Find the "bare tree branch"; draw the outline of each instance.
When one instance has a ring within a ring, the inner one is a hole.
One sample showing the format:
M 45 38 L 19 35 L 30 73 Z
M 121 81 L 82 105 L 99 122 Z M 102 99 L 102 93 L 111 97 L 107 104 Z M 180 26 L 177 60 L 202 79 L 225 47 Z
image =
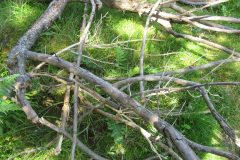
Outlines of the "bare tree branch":
M 70 96 L 71 86 L 69 85 L 67 85 L 64 98 L 64 104 L 62 108 L 61 123 L 60 129 L 65 130 L 67 120 L 69 116 L 70 108 Z M 60 154 L 61 150 L 62 143 L 63 139 L 63 135 L 61 135 L 63 134 L 59 135 L 57 145 L 55 151 L 55 153 L 56 155 Z M 71 72 L 69 78 L 69 79 L 73 79 L 73 75 L 74 76 Z
M 64 130 L 62 130 L 42 117 L 42 118 L 39 119 L 39 123 L 50 128 L 51 129 L 66 136 L 67 137 L 71 140 L 73 141 L 73 137 L 67 132 Z M 106 160 L 107 159 L 100 156 L 95 153 L 81 142 L 81 141 L 77 139 L 76 141 L 79 148 L 85 152 L 91 157 L 94 159 L 102 160 Z
M 103 90 L 107 93 L 114 99 L 121 103 L 124 106 L 131 106 L 134 111 L 146 121 L 154 125 L 154 126 L 158 131 L 164 135 L 168 135 L 171 139 L 172 142 L 180 153 L 181 153 L 182 157 L 187 160 L 192 160 L 199 159 L 197 156 L 187 144 L 183 138 L 183 137 L 179 135 L 175 128 L 165 121 L 164 121 L 156 115 L 140 105 L 138 102 L 132 99 L 127 95 L 111 85 L 111 84 L 107 82 L 86 70 L 82 68 L 79 68 L 70 63 L 58 58 L 47 55 L 29 51 L 28 51 L 26 52 L 25 53 L 27 58 L 34 60 L 46 62 L 58 67 L 63 68 L 88 81 L 89 82 L 100 86 L 102 90 Z
M 29 79 L 27 75 L 25 73 L 25 62 L 24 51 L 30 49 L 33 45 L 39 36 L 41 32 L 51 26 L 52 22 L 56 20 L 59 17 L 68 1 L 69 0 L 55 0 L 50 3 L 48 8 L 47 9 L 42 15 L 33 25 L 19 40 L 16 46 L 13 47 L 13 48 L 8 55 L 8 61 L 7 61 L 10 73 L 15 74 L 17 73 L 21 75 L 17 80 L 16 86 L 15 87 L 16 93 L 18 100 L 22 106 L 23 110 L 26 114 L 28 119 L 29 119 L 34 123 L 38 122 L 38 117 L 36 113 L 32 108 L 27 100 L 24 98 Z

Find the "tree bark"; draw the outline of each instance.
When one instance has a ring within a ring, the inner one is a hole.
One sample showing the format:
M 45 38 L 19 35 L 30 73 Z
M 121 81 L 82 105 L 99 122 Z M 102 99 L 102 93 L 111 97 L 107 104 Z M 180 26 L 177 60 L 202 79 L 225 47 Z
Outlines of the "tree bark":
M 109 96 L 122 104 L 122 106 L 129 107 L 133 108 L 134 111 L 146 121 L 153 125 L 157 130 L 165 136 L 169 137 L 171 141 L 176 147 L 177 149 L 185 160 L 197 160 L 199 159 L 197 155 L 195 153 L 189 146 L 185 140 L 185 138 L 181 136 L 177 130 L 168 123 L 160 118 L 155 114 L 151 112 L 136 101 L 132 99 L 127 95 L 111 85 L 111 84 L 107 82 L 88 71 L 82 68 L 80 68 L 68 62 L 56 57 L 53 57 L 49 55 L 38 53 L 30 51 L 26 51 L 25 53 L 26 57 L 33 60 L 45 62 L 50 64 L 64 69 L 72 73 L 77 76 L 78 76 L 95 85 L 98 85 L 104 91 L 109 94 Z
M 22 106 L 23 110 L 26 114 L 28 119 L 32 120 L 35 124 L 38 120 L 38 117 L 36 113 L 32 108 L 28 101 L 25 99 L 25 95 L 26 89 L 28 86 L 27 81 L 29 81 L 29 77 L 25 74 L 25 58 L 24 54 L 26 50 L 28 50 L 32 47 L 42 31 L 46 29 L 51 26 L 52 22 L 56 20 L 61 14 L 64 8 L 68 1 L 69 0 L 55 0 L 50 3 L 48 8 L 47 9 L 42 15 L 32 26 L 19 40 L 17 43 L 17 45 L 13 47 L 13 48 L 8 55 L 8 62 L 7 60 L 9 70 L 11 74 L 20 74 L 20 77 L 18 77 L 17 82 L 15 86 L 16 94 L 18 100 Z

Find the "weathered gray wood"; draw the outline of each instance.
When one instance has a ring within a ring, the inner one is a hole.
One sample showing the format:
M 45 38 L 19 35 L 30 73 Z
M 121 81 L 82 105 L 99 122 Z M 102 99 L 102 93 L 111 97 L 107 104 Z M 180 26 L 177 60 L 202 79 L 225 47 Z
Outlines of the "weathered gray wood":
M 45 62 L 50 64 L 64 69 L 80 77 L 93 84 L 97 85 L 104 91 L 109 94 L 109 96 L 117 101 L 123 105 L 121 106 L 129 107 L 133 108 L 134 111 L 146 121 L 153 125 L 160 132 L 165 136 L 169 137 L 172 142 L 185 160 L 197 160 L 199 159 L 197 155 L 195 153 L 188 145 L 184 138 L 179 133 L 175 128 L 165 121 L 158 117 L 158 116 L 142 106 L 141 104 L 134 100 L 130 97 L 116 88 L 112 86 L 113 85 L 109 83 L 100 78 L 88 71 L 73 64 L 56 57 L 53 57 L 49 55 L 34 52 L 30 51 L 26 51 L 25 54 L 28 58 L 33 60 Z
M 23 110 L 26 114 L 28 118 L 34 122 L 38 122 L 38 118 L 36 113 L 31 107 L 28 101 L 24 98 L 27 85 L 27 83 L 26 83 L 29 79 L 27 75 L 25 73 L 25 61 L 24 52 L 32 47 L 43 30 L 46 29 L 51 26 L 51 25 L 61 14 L 64 8 L 68 1 L 69 0 L 54 0 L 53 2 L 49 4 L 49 6 L 45 12 L 42 15 L 32 26 L 19 40 L 17 43 L 17 45 L 13 47 L 13 48 L 8 55 L 8 60 L 7 62 L 10 73 L 15 74 L 19 74 L 21 75 L 17 80 L 15 87 L 17 98 L 23 108 Z

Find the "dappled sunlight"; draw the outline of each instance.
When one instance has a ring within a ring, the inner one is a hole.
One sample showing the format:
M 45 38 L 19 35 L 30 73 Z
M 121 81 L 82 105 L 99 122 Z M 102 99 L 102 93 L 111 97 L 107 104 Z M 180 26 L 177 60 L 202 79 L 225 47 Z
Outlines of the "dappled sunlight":
M 108 153 L 110 155 L 115 156 L 113 157 L 122 156 L 124 155 L 126 151 L 123 145 L 121 144 L 115 144 L 111 147 L 110 148 L 110 149 Z
M 115 29 L 117 33 L 121 36 L 122 34 L 122 36 L 126 36 L 128 38 L 132 38 L 141 37 L 143 32 L 144 28 L 143 26 L 131 20 L 122 20 L 118 22 L 119 23 L 115 25 Z
M 120 74 L 122 73 L 116 70 L 107 70 L 109 71 L 105 72 L 105 77 L 108 78 L 115 78 L 119 77 L 124 76 L 124 73 Z
M 218 128 L 216 127 L 212 129 L 213 135 L 212 137 L 211 135 L 211 139 L 209 143 L 209 146 L 213 146 L 218 149 L 222 149 L 224 148 L 219 146 L 221 146 L 221 143 L 220 142 L 223 137 L 221 137 L 221 133 L 222 134 Z M 227 159 L 216 155 L 215 155 L 208 153 L 207 153 L 203 154 L 203 156 L 204 160 L 225 160 Z
M 37 17 L 42 12 L 41 8 L 43 7 L 41 6 L 32 6 L 26 3 L 19 3 L 9 2 L 12 3 L 11 6 L 10 11 L 10 15 L 9 19 L 14 26 L 23 27 L 27 26 L 25 25 L 27 24 L 31 24 Z
M 114 127 L 109 125 L 110 119 L 89 111 L 95 106 L 107 113 L 111 114 L 117 118 L 122 118 L 134 122 L 156 136 L 161 136 L 156 128 L 152 125 L 144 122 L 129 109 L 128 105 L 134 103 L 128 103 L 124 94 L 110 98 L 111 93 L 115 93 L 116 89 L 109 89 L 101 85 L 104 81 L 92 78 L 84 79 L 84 75 L 88 73 L 81 70 L 83 75 L 78 77 L 81 85 L 98 93 L 100 97 L 97 97 L 87 90 L 79 94 L 79 117 L 84 117 L 78 125 L 78 135 L 81 141 L 96 153 L 111 159 L 142 159 L 153 155 L 151 148 L 139 131 L 134 130 L 122 123 L 113 121 Z M 139 61 L 146 16 L 139 17 L 136 13 L 123 12 L 103 7 L 96 12 L 87 40 L 80 66 L 112 84 L 127 77 L 136 77 L 140 75 Z M 159 111 L 170 115 L 161 117 L 182 132 L 186 137 L 204 145 L 213 146 L 220 149 L 225 149 L 225 140 L 222 135 L 222 131 L 216 121 L 210 114 L 205 101 L 201 98 L 198 90 L 187 90 L 160 96 L 156 93 L 153 97 L 146 95 L 148 99 L 145 105 L 140 99 L 140 86 L 138 81 L 123 87 L 122 91 L 151 111 Z M 209 47 L 179 38 L 174 37 L 162 29 L 157 23 L 153 22 L 149 26 L 145 49 L 144 70 L 144 75 L 196 66 L 229 57 L 229 55 Z M 5 0 L 0 7 L 4 12 L 0 13 L 0 34 L 4 35 L 0 40 L 0 46 L 6 38 L 5 44 L 0 52 L 1 57 L 0 61 L 4 69 L 0 70 L 0 75 L 6 76 L 8 73 L 4 62 L 9 49 L 13 47 L 19 38 L 39 16 L 47 6 L 47 3 L 40 3 L 33 0 Z M 38 40 L 30 50 L 46 53 L 51 55 L 68 46 L 79 41 L 84 3 L 72 2 L 66 6 L 61 17 L 56 20 L 51 27 L 41 33 Z M 10 114 L 6 116 L 6 122 L 3 139 L 0 139 L 0 145 L 3 149 L 0 153 L 6 157 L 17 154 L 25 148 L 32 148 L 46 146 L 58 133 L 39 125 L 30 125 L 26 117 L 21 113 L 22 118 L 16 114 Z M 39 115 L 60 126 L 62 108 L 64 96 L 66 92 L 66 84 L 46 77 L 38 78 L 34 77 L 31 85 L 27 90 L 26 97 Z M 239 98 L 240 89 L 227 86 L 210 87 L 206 87 L 216 108 L 230 123 L 234 128 L 239 129 Z M 202 83 L 226 81 L 240 81 L 240 63 L 232 63 L 185 74 L 175 74 L 174 77 Z M 205 38 L 234 48 L 240 51 L 240 46 L 236 35 L 213 34 L 191 26 L 179 24 L 172 27 L 179 32 L 194 35 L 199 35 Z M 55 141 L 50 148 L 40 150 L 35 153 L 17 157 L 23 159 L 70 159 L 72 141 L 65 139 L 60 156 L 54 156 Z M 70 84 L 74 84 L 69 79 L 69 73 L 73 70 L 58 68 L 50 63 L 43 66 L 38 72 L 60 76 Z M 144 87 L 146 91 L 158 88 L 177 88 L 181 86 L 170 81 L 160 81 L 145 82 Z M 75 65 L 77 55 L 72 52 L 78 51 L 78 46 L 58 56 Z M 222 158 L 209 154 L 202 153 L 200 157 L 206 160 L 222 160 Z M 27 72 L 31 71 L 38 62 L 28 60 L 26 68 Z M 78 149 L 76 153 L 76 159 L 87 159 L 87 154 Z M 71 90 L 69 102 L 72 107 L 74 103 L 73 91 Z M 69 117 L 68 127 L 67 131 L 71 133 L 70 128 L 72 124 L 73 118 Z M 154 143 L 157 150 L 162 154 L 162 148 Z M 117 106 L 114 110 L 106 105 L 113 104 Z M 92 10 L 89 4 L 88 13 Z M 14 134 L 20 131 L 21 135 Z M 121 106 L 127 106 L 127 110 Z M 174 113 L 180 114 L 174 117 Z M 91 108 L 87 105 L 92 103 Z M 70 116 L 74 115 L 71 110 Z M 157 0 L 146 0 L 152 2 Z M 162 138 L 161 142 L 166 143 Z M 206 11 L 210 13 L 212 9 Z M 116 111 L 118 107 L 122 109 Z M 84 90 L 83 86 L 80 91 Z
M 208 61 L 203 58 L 205 57 L 202 57 L 191 52 L 173 52 L 173 54 L 170 53 L 169 58 L 164 60 L 163 61 L 162 67 L 164 71 L 174 70 L 176 69 L 188 67 L 194 66 L 207 63 Z M 155 62 L 154 61 L 154 58 L 157 59 L 154 57 L 150 57 L 151 61 Z M 157 57 L 160 58 L 162 57 Z
M 208 61 L 210 61 L 218 59 L 222 56 L 221 52 L 215 49 L 209 48 L 210 47 L 205 48 L 205 45 L 200 45 L 193 42 L 186 42 L 185 44 L 184 42 L 184 47 L 192 53 L 199 56 L 204 57 L 202 58 Z
M 128 20 L 124 19 L 120 21 L 115 25 L 115 31 L 121 36 L 126 36 L 126 38 L 132 38 L 130 39 L 137 38 L 142 38 L 144 29 L 144 26 L 143 25 L 136 22 L 132 20 Z M 148 35 L 152 35 L 154 33 L 155 29 L 154 27 L 149 27 L 148 31 Z
M 197 52 L 201 52 L 199 53 L 203 52 L 203 48 L 197 44 L 196 44 L 192 42 L 186 42 L 184 46 L 189 50 L 192 51 Z
M 207 61 L 205 60 L 201 57 L 190 52 L 186 53 L 178 54 L 174 55 L 176 56 L 170 57 L 171 61 L 171 64 L 175 64 L 177 68 L 173 68 L 175 69 L 178 69 L 179 68 L 193 66 L 205 63 Z
M 42 46 L 44 46 L 38 49 L 38 48 L 37 46 L 36 50 L 40 50 L 40 52 L 47 53 L 55 53 L 65 48 L 70 45 L 69 42 L 62 40 L 64 39 L 60 40 L 58 38 L 60 37 L 52 37 L 50 38 L 46 37 L 46 39 L 42 41 L 37 42 L 42 44 L 40 45 Z M 65 54 L 62 55 L 65 56 Z
M 219 42 L 219 43 L 224 45 L 238 52 L 240 51 L 240 48 L 239 41 L 236 41 L 237 38 L 238 40 L 239 35 L 235 34 L 237 35 L 233 34 L 229 35 L 222 34 L 218 34 L 220 35 L 216 35 L 216 41 Z
M 225 158 L 215 155 L 208 153 L 207 153 L 203 156 L 204 160 L 226 160 L 226 158 Z
M 8 52 L 9 48 L 16 44 L 17 40 L 29 26 L 33 25 L 32 24 L 43 11 L 44 7 L 44 5 L 38 3 L 32 2 L 33 3 L 19 2 L 8 0 L 10 1 L 5 1 L 1 2 L 0 9 L 0 50 L 3 50 L 4 52 Z
M 12 23 L 13 23 L 17 26 L 19 26 L 19 25 L 21 26 L 25 24 L 23 23 L 26 23 L 27 18 L 28 20 L 28 16 L 33 16 L 31 15 L 33 11 L 34 12 L 35 12 L 35 8 L 33 8 L 30 6 L 26 4 L 24 5 L 19 5 L 21 6 L 15 5 L 13 5 L 12 16 L 13 16 Z
M 225 43 L 229 41 L 229 37 L 225 35 L 218 35 L 217 37 L 217 41 L 221 43 Z

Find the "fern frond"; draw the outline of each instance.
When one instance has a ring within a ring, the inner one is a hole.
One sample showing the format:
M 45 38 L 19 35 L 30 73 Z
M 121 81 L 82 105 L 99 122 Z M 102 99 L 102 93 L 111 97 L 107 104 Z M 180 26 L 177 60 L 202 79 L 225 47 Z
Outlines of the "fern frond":
M 122 48 L 120 47 L 116 47 L 115 49 L 115 53 L 116 63 L 120 66 L 126 65 L 124 64 L 128 59 L 128 54 L 124 52 Z
M 124 125 L 119 123 L 117 123 L 113 121 L 109 121 L 107 122 L 108 126 L 108 129 L 111 130 L 111 137 L 115 140 L 113 141 L 117 144 L 122 144 L 124 139 L 124 136 L 126 132 L 126 129 Z
M 5 113 L 5 114 L 10 111 L 14 111 L 21 110 L 21 108 L 17 105 L 13 103 L 9 100 L 1 100 L 0 98 L 0 113 Z
M 13 74 L 15 75 L 11 75 L 3 78 L 0 78 L 0 98 L 4 96 L 9 96 L 9 92 L 10 93 L 12 89 L 12 85 L 15 83 L 16 79 L 18 76 L 18 74 Z

